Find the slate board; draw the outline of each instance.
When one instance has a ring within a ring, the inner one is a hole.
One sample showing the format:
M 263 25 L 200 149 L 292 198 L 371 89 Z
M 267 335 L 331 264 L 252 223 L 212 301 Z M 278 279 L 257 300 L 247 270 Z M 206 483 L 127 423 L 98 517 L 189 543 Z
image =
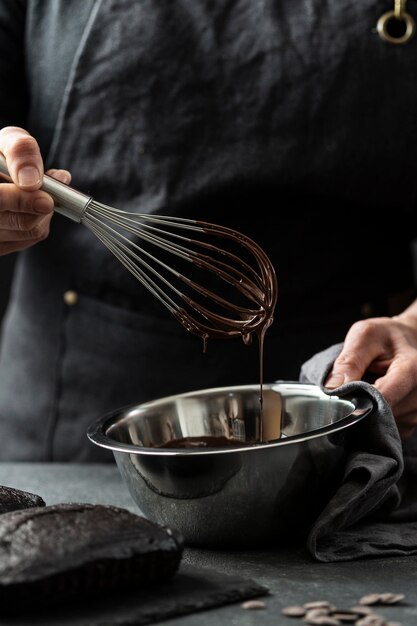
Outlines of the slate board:
M 121 593 L 77 603 L 73 601 L 47 610 L 23 613 L 13 616 L 0 615 L 1 626 L 137 626 L 154 623 L 176 617 L 258 597 L 268 594 L 269 589 L 248 578 L 223 574 L 210 569 L 181 564 L 179 571 L 170 582 L 151 588 L 141 590 L 136 593 Z

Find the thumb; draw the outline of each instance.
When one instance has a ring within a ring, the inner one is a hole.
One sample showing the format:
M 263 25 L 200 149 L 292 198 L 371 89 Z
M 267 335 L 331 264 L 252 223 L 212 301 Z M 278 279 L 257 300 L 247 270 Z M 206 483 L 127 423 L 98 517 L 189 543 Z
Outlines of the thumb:
M 353 326 L 347 334 L 342 351 L 336 359 L 324 385 L 326 388 L 333 389 L 345 383 L 362 379 L 368 367 L 378 355 L 375 344 L 366 340 L 362 333 L 357 327 Z
M 344 372 L 338 371 L 336 364 L 331 371 L 328 377 L 325 382 L 324 386 L 329 389 L 334 389 L 341 386 L 346 382 L 349 382 L 345 378 Z
M 345 383 L 361 379 L 364 373 L 366 368 L 361 367 L 357 355 L 349 351 L 345 351 L 345 347 L 342 352 L 336 360 L 325 383 L 325 388 L 333 389 L 340 386 Z

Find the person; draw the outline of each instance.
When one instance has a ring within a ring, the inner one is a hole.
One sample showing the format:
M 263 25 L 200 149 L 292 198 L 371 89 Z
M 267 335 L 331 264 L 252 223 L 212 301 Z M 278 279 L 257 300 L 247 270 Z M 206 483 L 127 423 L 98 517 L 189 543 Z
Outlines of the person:
M 181 0 L 175 3 L 135 2 L 128 0 L 0 0 L 0 145 L 13 181 L 0 184 L 0 253 L 19 252 L 11 299 L 4 324 L 0 360 L 0 407 L 1 459 L 20 461 L 91 461 L 111 458 L 86 439 L 87 426 L 106 412 L 128 404 L 195 389 L 258 382 L 259 376 L 257 346 L 233 340 L 212 341 L 205 355 L 196 337 L 187 332 L 118 262 L 88 230 L 54 213 L 52 199 L 40 189 L 44 171 L 73 186 L 112 206 L 135 212 L 180 215 L 230 226 L 252 237 L 269 254 L 278 275 L 279 293 L 274 324 L 265 336 L 265 381 L 297 379 L 302 363 L 316 352 L 343 340 L 344 346 L 326 384 L 333 389 L 343 382 L 370 376 L 391 405 L 402 437 L 411 437 L 417 423 L 417 308 L 411 243 L 416 235 L 414 154 L 417 141 L 415 71 L 416 38 L 397 46 L 380 37 L 375 26 L 381 14 L 391 9 L 391 0 L 323 3 L 319 0 Z

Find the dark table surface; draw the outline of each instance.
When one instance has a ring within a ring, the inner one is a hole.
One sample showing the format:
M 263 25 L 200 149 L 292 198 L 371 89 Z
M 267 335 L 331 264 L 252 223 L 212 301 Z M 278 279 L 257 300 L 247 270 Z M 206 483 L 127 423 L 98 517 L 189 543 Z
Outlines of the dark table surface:
M 417 557 L 382 558 L 350 562 L 326 564 L 315 562 L 301 547 L 284 547 L 278 549 L 225 552 L 221 551 L 186 549 L 183 559 L 184 563 L 212 568 L 220 572 L 247 576 L 270 589 L 270 595 L 262 598 L 266 605 L 264 610 L 244 610 L 239 603 L 230 605 L 169 620 L 173 624 L 180 622 L 186 626 L 209 624 L 213 626 L 256 625 L 303 625 L 304 621 L 283 616 L 281 612 L 283 607 L 315 600 L 327 600 L 339 607 L 348 608 L 354 605 L 361 596 L 373 592 L 389 592 L 404 593 L 406 597 L 402 604 L 377 610 L 389 619 L 405 626 L 417 626 Z M 116 505 L 140 513 L 122 482 L 116 466 L 112 464 L 101 465 L 0 463 L 0 484 L 37 493 L 43 497 L 47 505 L 63 502 L 84 502 Z

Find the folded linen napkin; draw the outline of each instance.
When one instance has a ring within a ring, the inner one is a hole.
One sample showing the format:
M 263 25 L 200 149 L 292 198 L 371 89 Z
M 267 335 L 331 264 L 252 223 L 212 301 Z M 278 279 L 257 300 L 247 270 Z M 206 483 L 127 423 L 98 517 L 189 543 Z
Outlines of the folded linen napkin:
M 338 489 L 311 527 L 307 539 L 307 548 L 316 559 L 323 562 L 344 561 L 369 557 L 379 557 L 417 554 L 417 435 L 402 443 L 391 409 L 377 389 L 366 382 L 360 381 L 345 384 L 332 392 L 325 390 L 330 394 L 342 397 L 348 394 L 367 395 L 373 401 L 373 408 L 370 414 L 354 427 L 349 445 L 349 451 L 343 479 Z M 315 355 L 302 366 L 300 377 L 301 382 L 317 384 L 323 386 L 335 360 L 342 348 L 342 344 L 337 344 Z

